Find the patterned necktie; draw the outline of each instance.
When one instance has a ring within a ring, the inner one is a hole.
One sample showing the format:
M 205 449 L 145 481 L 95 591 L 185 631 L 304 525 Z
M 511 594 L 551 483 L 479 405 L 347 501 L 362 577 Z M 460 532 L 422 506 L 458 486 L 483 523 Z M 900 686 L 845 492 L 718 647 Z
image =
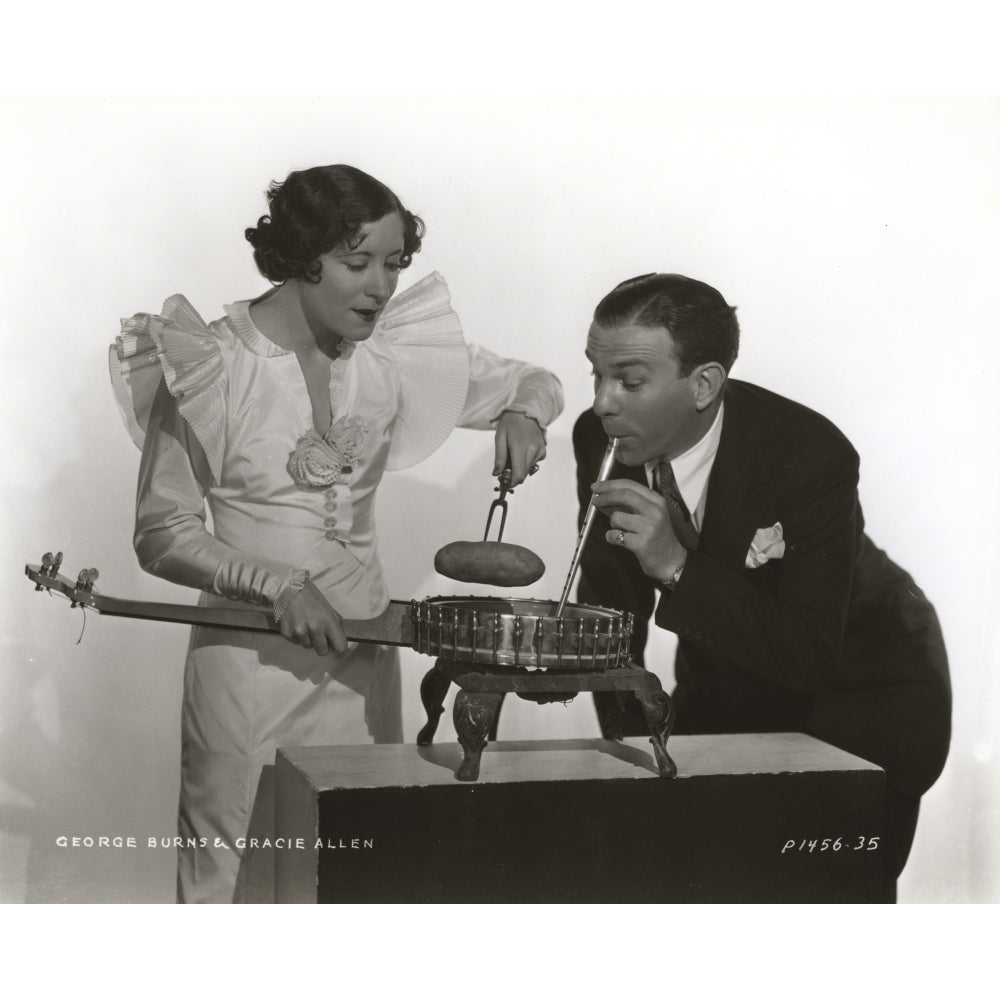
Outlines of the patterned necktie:
M 670 461 L 661 458 L 656 467 L 659 492 L 667 502 L 669 516 L 677 538 L 686 549 L 693 550 L 697 548 L 700 536 L 692 521 L 691 516 L 678 489 Z

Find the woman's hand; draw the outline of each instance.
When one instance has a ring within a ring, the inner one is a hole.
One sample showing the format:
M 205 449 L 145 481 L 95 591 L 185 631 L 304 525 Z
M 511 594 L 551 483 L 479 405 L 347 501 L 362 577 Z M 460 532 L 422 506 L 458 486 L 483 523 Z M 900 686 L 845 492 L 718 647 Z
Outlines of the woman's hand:
M 293 597 L 278 624 L 281 635 L 295 644 L 312 649 L 320 656 L 324 656 L 331 650 L 339 654 L 346 653 L 348 646 L 340 617 L 312 581 L 307 581 L 301 591 Z
M 493 475 L 498 477 L 509 464 L 511 471 L 511 486 L 516 486 L 523 482 L 545 456 L 546 452 L 544 432 L 536 420 L 521 413 L 505 411 L 497 422 L 495 438 L 495 459 Z

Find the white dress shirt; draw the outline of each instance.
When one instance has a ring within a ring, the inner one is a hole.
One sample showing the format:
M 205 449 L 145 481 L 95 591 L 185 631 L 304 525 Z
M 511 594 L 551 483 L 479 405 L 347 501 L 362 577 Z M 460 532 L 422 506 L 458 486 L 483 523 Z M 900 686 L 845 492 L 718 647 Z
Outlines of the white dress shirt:
M 678 489 L 691 515 L 694 526 L 700 533 L 704 516 L 708 481 L 718 448 L 722 430 L 724 409 L 724 402 L 719 408 L 715 420 L 704 436 L 692 447 L 672 460 L 671 464 Z M 656 489 L 655 472 L 659 459 L 645 463 L 646 476 L 651 488 Z

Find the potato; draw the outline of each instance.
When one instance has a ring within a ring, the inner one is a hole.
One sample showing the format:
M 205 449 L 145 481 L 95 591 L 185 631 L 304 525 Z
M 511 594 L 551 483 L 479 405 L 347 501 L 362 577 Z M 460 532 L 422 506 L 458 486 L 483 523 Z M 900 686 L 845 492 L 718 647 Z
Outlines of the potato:
M 538 580 L 545 572 L 545 564 L 534 552 L 521 546 L 497 542 L 475 542 L 459 541 L 447 544 L 436 553 L 434 561 L 435 571 L 449 578 L 458 581 L 508 587 L 526 586 Z

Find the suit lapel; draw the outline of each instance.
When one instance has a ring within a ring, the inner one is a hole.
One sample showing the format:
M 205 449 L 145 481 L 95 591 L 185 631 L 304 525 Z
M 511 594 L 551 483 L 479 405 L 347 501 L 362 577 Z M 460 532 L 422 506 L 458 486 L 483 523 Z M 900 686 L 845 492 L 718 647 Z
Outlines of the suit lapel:
M 743 567 L 748 548 L 757 528 L 763 525 L 762 517 L 770 494 L 768 489 L 769 479 L 754 416 L 749 411 L 753 404 L 740 382 L 730 382 L 726 389 L 722 432 L 718 449 L 709 479 L 704 521 L 698 550 L 734 568 Z

